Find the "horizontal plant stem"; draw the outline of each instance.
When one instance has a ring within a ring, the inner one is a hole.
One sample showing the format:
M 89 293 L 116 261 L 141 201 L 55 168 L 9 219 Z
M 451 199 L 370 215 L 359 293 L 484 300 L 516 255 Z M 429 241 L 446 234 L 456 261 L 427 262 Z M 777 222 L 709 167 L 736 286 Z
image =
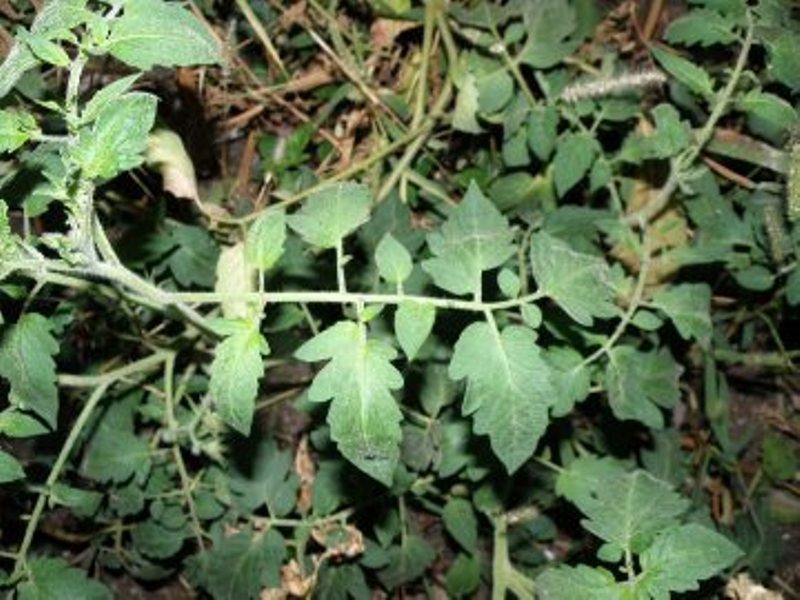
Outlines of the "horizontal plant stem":
M 165 362 L 172 353 L 166 352 L 156 352 L 156 353 L 114 370 L 99 374 L 93 375 L 83 375 L 61 374 L 58 377 L 58 383 L 63 386 L 80 388 L 95 387 L 112 383 L 138 373 L 146 372 L 151 370 Z

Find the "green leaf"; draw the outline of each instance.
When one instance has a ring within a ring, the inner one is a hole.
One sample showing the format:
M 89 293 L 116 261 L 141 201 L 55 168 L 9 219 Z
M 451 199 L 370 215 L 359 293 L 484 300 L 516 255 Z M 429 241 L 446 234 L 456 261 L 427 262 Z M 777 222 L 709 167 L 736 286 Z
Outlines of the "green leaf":
M 413 266 L 411 257 L 407 249 L 389 233 L 386 233 L 377 246 L 375 252 L 375 260 L 380 274 L 383 279 L 391 283 L 400 284 L 408 278 L 411 273 Z
M 778 434 L 770 432 L 764 438 L 762 442 L 762 461 L 763 469 L 769 477 L 775 480 L 789 480 L 794 477 L 800 468 L 800 456 L 796 448 L 796 444 L 788 438 Z
M 557 494 L 566 498 L 578 507 L 587 506 L 593 502 L 598 491 L 616 485 L 618 481 L 626 476 L 626 468 L 621 462 L 609 457 L 598 457 L 590 455 L 586 455 L 573 460 L 566 469 L 560 472 L 556 481 L 555 490 Z
M 682 338 L 686 340 L 694 338 L 706 349 L 710 343 L 712 332 L 712 324 L 710 315 L 711 291 L 707 284 L 679 284 L 665 289 L 656 294 L 649 304 L 662 311 L 671 319 Z
M 423 262 L 422 266 L 431 276 L 438 287 L 457 295 L 472 294 L 480 296 L 483 271 L 501 266 L 514 253 L 513 236 L 507 221 L 488 199 L 483 195 L 477 185 L 472 181 L 464 198 L 438 232 L 431 233 L 426 239 L 434 257 Z
M 169 240 L 175 247 L 166 262 L 180 286 L 188 287 L 195 285 L 206 287 L 213 286 L 215 279 L 215 272 L 220 250 L 214 240 L 204 228 L 177 223 L 171 223 L 169 231 Z
M 58 408 L 58 395 L 56 387 L 55 363 L 52 357 L 58 353 L 60 347 L 51 333 L 51 324 L 44 316 L 34 313 L 28 313 L 21 316 L 16 324 L 6 327 L 0 340 L 0 376 L 8 380 L 10 384 L 9 402 L 18 409 L 33 411 L 46 422 L 52 430 L 56 427 Z
M 790 103 L 776 95 L 758 90 L 752 90 L 738 99 L 735 107 L 748 114 L 748 126 L 750 130 L 780 144 L 787 133 L 797 126 L 799 120 L 797 112 Z
M 51 489 L 49 500 L 51 504 L 61 505 L 70 508 L 75 515 L 82 518 L 90 518 L 95 514 L 103 499 L 103 494 L 92 490 L 76 488 L 62 483 L 56 483 Z
M 60 558 L 37 558 L 27 562 L 28 579 L 17 586 L 17 599 L 22 600 L 46 600 L 56 598 L 60 600 L 111 600 L 113 596 L 106 586 L 96 580 L 88 578 L 85 570 L 69 567 L 68 562 Z
M 220 63 L 222 58 L 220 44 L 201 22 L 179 4 L 156 0 L 129 0 L 125 3 L 123 15 L 112 23 L 106 50 L 116 58 L 137 69 L 148 70 L 155 65 L 170 67 Z
M 180 551 L 184 543 L 187 532 L 185 527 L 175 529 L 166 527 L 153 520 L 147 520 L 136 525 L 130 532 L 132 541 L 137 550 L 149 558 L 158 559 L 165 559 L 173 556 Z
M 140 92 L 130 92 L 120 97 L 100 110 L 96 120 L 91 127 L 82 128 L 76 145 L 70 149 L 71 157 L 81 168 L 85 177 L 92 179 L 109 179 L 121 172 L 134 168 L 144 162 L 144 152 L 147 146 L 147 136 L 155 121 L 157 98 L 151 94 Z
M 477 550 L 478 532 L 478 522 L 472 504 L 467 500 L 463 498 L 453 497 L 448 500 L 443 510 L 442 516 L 444 525 L 446 530 L 460 545 L 465 550 L 473 555 Z
M 796 60 L 800 52 L 800 38 L 795 31 L 783 30 L 765 40 L 769 55 L 770 72 L 775 79 L 787 86 L 794 92 L 800 91 L 800 62 Z
M 689 88 L 693 92 L 707 99 L 712 99 L 714 94 L 713 87 L 713 83 L 706 71 L 685 59 L 659 47 L 651 47 L 651 51 L 658 62 L 667 72 Z
M 536 69 L 547 69 L 555 65 L 577 48 L 580 42 L 574 39 L 566 39 L 576 28 L 575 10 L 567 0 L 540 0 L 535 2 L 526 2 L 523 16 L 527 37 L 525 44 L 519 54 L 520 61 Z
M 250 227 L 247 233 L 245 244 L 246 258 L 252 267 L 268 272 L 278 261 L 284 252 L 284 245 L 286 238 L 286 218 L 284 210 L 272 210 L 261 214 Z
M 25 478 L 25 473 L 20 463 L 11 455 L 0 449 L 0 484 L 1 484 Z
M 562 197 L 580 181 L 589 171 L 599 151 L 598 142 L 588 133 L 581 132 L 579 133 L 567 133 L 563 139 L 558 143 L 553 163 L 555 187 L 558 195 Z
M 645 471 L 639 470 L 617 476 L 613 479 L 602 479 L 603 485 L 592 490 L 590 495 L 578 498 L 577 506 L 587 518 L 582 521 L 582 526 L 609 544 L 602 552 L 605 558 L 618 560 L 624 552 L 640 553 L 650 545 L 656 535 L 667 528 L 677 525 L 677 518 L 689 508 L 689 501 L 674 492 L 669 484 L 655 478 Z
M 735 22 L 716 11 L 705 9 L 695 9 L 671 22 L 664 35 L 665 39 L 671 43 L 689 46 L 698 45 L 705 47 L 717 44 L 731 44 L 738 39 L 734 29 Z
M 613 303 L 614 293 L 607 264 L 602 258 L 576 251 L 562 240 L 542 231 L 533 235 L 531 241 L 530 256 L 533 273 L 540 292 L 553 299 L 572 319 L 585 326 L 592 326 L 593 317 L 610 318 L 618 314 L 618 310 Z
M 583 363 L 583 357 L 570 347 L 551 346 L 544 352 L 543 357 L 551 368 L 553 373 L 552 380 L 558 393 L 556 401 L 553 406 L 551 413 L 554 417 L 565 416 L 573 410 L 575 404 L 582 401 L 589 395 L 590 382 L 590 370 Z M 523 310 L 528 306 L 535 307 L 535 305 L 524 305 Z
M 403 545 L 394 545 L 389 550 L 389 566 L 378 572 L 378 578 L 385 587 L 391 590 L 401 585 L 418 579 L 433 562 L 436 557 L 436 552 L 424 539 L 416 535 L 412 534 L 405 537 Z
M 248 441 L 241 454 L 248 458 L 242 464 L 236 463 L 230 475 L 230 488 L 233 493 L 235 506 L 243 512 L 253 512 L 266 506 L 271 516 L 282 517 L 290 513 L 296 506 L 299 481 L 293 467 L 293 458 L 291 452 L 279 450 L 275 440 L 268 438 L 263 438 L 254 443 Z
M 0 153 L 11 152 L 20 147 L 32 137 L 36 135 L 40 132 L 34 117 L 29 113 L 16 110 L 0 110 Z
M 220 252 L 216 269 L 216 280 L 214 288 L 215 293 L 224 295 L 220 307 L 224 319 L 233 320 L 239 319 L 246 320 L 251 317 L 252 312 L 260 312 L 253 304 L 246 299 L 246 294 L 256 291 L 256 272 L 245 256 L 245 243 L 240 241 L 232 246 L 223 246 Z
M 286 554 L 284 539 L 276 529 L 270 529 L 265 533 L 253 534 L 248 527 L 233 535 L 224 537 L 215 542 L 211 550 L 195 555 L 194 572 L 201 585 L 216 600 L 256 600 L 265 587 L 277 587 L 280 583 L 280 568 Z
M 17 35 L 19 40 L 27 45 L 36 58 L 45 63 L 60 67 L 66 67 L 70 64 L 70 60 L 69 56 L 66 52 L 59 44 L 54 42 L 49 39 L 45 35 L 32 33 L 25 30 L 19 30 Z
M 608 392 L 610 405 L 616 418 L 637 420 L 652 428 L 661 428 L 663 424 L 663 416 L 658 407 L 671 408 L 678 402 L 680 395 L 678 383 L 682 368 L 676 363 L 666 348 L 648 353 L 641 352 L 630 346 L 622 346 L 614 347 L 608 354 L 609 360 L 605 375 L 605 385 Z
M 300 234 L 309 244 L 323 248 L 335 248 L 345 237 L 368 220 L 371 201 L 371 196 L 367 187 L 361 184 L 348 182 L 333 184 L 311 195 L 298 212 L 288 217 L 288 225 Z
M 382 341 L 368 339 L 365 325 L 342 320 L 302 345 L 296 352 L 297 358 L 309 362 L 331 360 L 316 376 L 308 392 L 311 400 L 317 402 L 332 400 L 327 419 L 331 429 L 331 438 L 337 443 L 341 453 L 357 467 L 384 484 L 390 485 L 399 457 L 399 445 L 402 435 L 399 423 L 403 417 L 390 391 L 403 386 L 402 376 L 390 363 L 396 356 L 395 351 Z
M 224 422 L 246 437 L 250 432 L 259 382 L 264 373 L 263 357 L 269 353 L 269 347 L 260 332 L 257 321 L 252 323 L 243 323 L 240 329 L 220 342 L 215 349 L 213 361 L 210 368 L 209 392 L 214 400 L 217 412 Z
M 102 111 L 113 104 L 126 94 L 133 84 L 141 77 L 141 73 L 135 73 L 116 80 L 97 91 L 87 103 L 81 112 L 81 124 L 90 124 L 98 118 Z
M 319 582 L 313 591 L 314 597 L 323 600 L 368 600 L 372 599 L 372 594 L 364 576 L 362 569 L 358 564 L 346 563 L 333 563 L 326 561 L 320 572 Z
M 612 574 L 601 568 L 593 568 L 583 565 L 574 567 L 563 565 L 556 568 L 547 569 L 537 577 L 536 582 L 537 597 L 543 600 L 621 600 L 625 597 L 623 588 L 615 580 Z
M 401 347 L 409 360 L 413 360 L 422 345 L 429 336 L 435 322 L 436 314 L 436 309 L 433 305 L 416 302 L 410 300 L 400 303 L 395 314 L 394 324 L 396 336 Z
M 134 418 L 140 399 L 139 394 L 133 393 L 123 398 L 114 398 L 110 400 L 104 412 L 101 416 L 86 446 L 80 470 L 82 475 L 101 482 L 112 481 L 118 483 L 126 481 L 136 473 L 145 473 L 149 470 L 151 462 L 149 444 L 147 440 L 139 437 L 134 433 Z
M 453 113 L 451 126 L 454 130 L 477 134 L 483 131 L 477 120 L 476 116 L 479 109 L 479 94 L 476 77 L 471 73 L 466 73 L 460 84 Z
M 626 161 L 638 164 L 645 160 L 660 159 L 668 158 L 676 155 L 689 146 L 691 139 L 691 132 L 687 123 L 681 121 L 678 111 L 671 104 L 660 104 L 652 110 L 656 125 L 656 131 L 649 135 L 633 134 L 626 139 L 620 158 Z
M 467 386 L 462 410 L 466 414 L 473 414 L 475 433 L 489 435 L 492 448 L 510 473 L 514 472 L 532 455 L 548 421 L 548 410 L 555 398 L 550 369 L 541 356 L 534 332 L 522 326 L 509 326 L 500 333 L 489 323 L 478 322 L 471 325 L 462 332 L 455 346 L 449 369 L 450 376 L 456 381 L 467 377 Z
M 528 146 L 540 160 L 545 161 L 549 158 L 556 146 L 558 120 L 559 120 L 558 112 L 555 107 L 551 105 L 534 108 L 529 116 L 527 126 Z
M 469 595 L 476 591 L 480 583 L 481 567 L 480 560 L 476 557 L 459 553 L 447 572 L 445 581 L 446 581 L 447 592 L 453 597 L 457 597 Z
M 713 576 L 731 565 L 744 554 L 739 548 L 725 537 L 709 528 L 696 524 L 686 524 L 669 529 L 657 537 L 651 546 L 640 555 L 640 563 L 643 570 L 637 589 L 641 586 L 656 600 L 668 600 L 675 593 L 685 592 L 699 589 L 698 582 Z
M 0 413 L 0 433 L 9 437 L 20 438 L 32 437 L 44 434 L 48 432 L 47 427 L 34 417 L 13 407 L 9 407 Z

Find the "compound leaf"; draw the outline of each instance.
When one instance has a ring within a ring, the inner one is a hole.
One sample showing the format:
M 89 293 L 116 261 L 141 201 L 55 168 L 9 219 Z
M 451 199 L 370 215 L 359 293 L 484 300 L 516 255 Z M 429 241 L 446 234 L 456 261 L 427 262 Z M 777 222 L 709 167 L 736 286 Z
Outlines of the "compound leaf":
M 110 600 L 113 596 L 107 587 L 98 581 L 87 577 L 86 572 L 80 569 L 69 567 L 68 562 L 60 558 L 38 558 L 28 561 L 28 579 L 17 587 L 17 599 L 22 600 L 43 600 L 49 598 L 57 598 L 65 600 Z
M 605 383 L 613 413 L 620 420 L 630 419 L 637 420 L 652 428 L 659 428 L 663 426 L 663 416 L 657 406 L 671 409 L 679 399 L 680 395 L 678 384 L 681 368 L 666 349 L 657 352 L 643 353 L 630 346 L 617 346 L 608 353 L 609 359 L 605 375 Z
M 569 316 L 582 325 L 591 326 L 593 322 L 593 317 L 608 318 L 617 314 L 617 310 L 613 302 L 614 293 L 610 281 L 609 269 L 604 260 L 598 257 L 576 251 L 565 242 L 545 232 L 540 232 L 532 236 L 530 254 L 533 273 L 540 292 L 552 298 Z
M 437 286 L 456 295 L 473 294 L 480 295 L 482 273 L 486 270 L 499 267 L 514 253 L 513 235 L 507 221 L 491 202 L 484 196 L 476 184 L 472 181 L 464 198 L 438 232 L 431 233 L 427 240 L 434 257 L 423 262 L 422 266 L 432 277 Z
M 673 594 L 699 589 L 698 582 L 713 576 L 734 563 L 743 553 L 740 548 L 725 537 L 709 528 L 696 524 L 690 523 L 668 529 L 659 535 L 650 547 L 641 554 L 640 561 L 643 571 L 640 584 L 655 600 L 668 600 Z
M 269 353 L 269 347 L 259 331 L 257 322 L 241 322 L 237 330 L 219 343 L 215 349 L 213 361 L 210 368 L 209 392 L 214 400 L 217 411 L 222 420 L 243 435 L 249 435 L 258 391 L 258 382 L 265 372 L 262 356 Z
M 402 375 L 390 364 L 396 355 L 395 351 L 383 341 L 367 339 L 366 326 L 348 321 L 340 321 L 307 342 L 297 350 L 296 355 L 299 359 L 309 362 L 329 360 L 328 364 L 317 374 L 309 390 L 309 399 L 317 402 L 332 401 L 327 420 L 331 427 L 331 436 L 344 456 L 360 469 L 386 485 L 391 484 L 400 453 L 399 446 L 402 436 L 399 424 L 402 415 L 390 391 L 402 387 Z
M 19 409 L 33 411 L 47 423 L 53 430 L 56 426 L 58 407 L 58 397 L 55 381 L 55 363 L 52 357 L 59 352 L 59 345 L 51 333 L 51 325 L 44 316 L 34 313 L 27 313 L 19 318 L 18 322 L 6 329 L 0 340 L 0 376 L 8 380 L 11 386 L 9 397 L 10 403 Z
M 467 378 L 467 386 L 462 409 L 465 414 L 474 413 L 474 431 L 479 434 L 488 434 L 494 451 L 510 473 L 516 471 L 532 454 L 547 425 L 549 406 L 554 402 L 556 393 L 551 380 L 551 370 L 542 357 L 533 331 L 522 326 L 509 326 L 501 332 L 488 323 L 478 322 L 466 328 L 457 341 L 449 368 L 450 377 L 456 380 Z
M 167 67 L 217 63 L 221 61 L 220 44 L 201 23 L 192 14 L 177 3 L 169 3 L 162 0 L 127 0 L 123 15 L 112 23 L 107 49 L 111 55 L 131 66 L 143 70 L 148 70 L 156 64 Z
M 656 294 L 650 304 L 662 311 L 671 319 L 679 333 L 686 341 L 694 337 L 703 347 L 707 347 L 710 342 L 712 333 L 712 325 L 710 313 L 711 290 L 707 284 L 680 284 L 668 288 Z
M 288 225 L 300 234 L 309 244 L 323 248 L 333 248 L 340 244 L 343 238 L 352 232 L 368 219 L 371 199 L 368 188 L 361 184 L 348 182 L 333 184 L 311 195 L 298 212 L 288 217 Z

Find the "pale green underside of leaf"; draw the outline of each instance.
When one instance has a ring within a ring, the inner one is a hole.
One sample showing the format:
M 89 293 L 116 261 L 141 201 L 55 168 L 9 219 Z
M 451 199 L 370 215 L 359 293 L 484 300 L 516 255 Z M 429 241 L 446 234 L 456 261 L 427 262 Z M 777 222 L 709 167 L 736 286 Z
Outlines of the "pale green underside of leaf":
M 377 246 L 375 252 L 375 260 L 380 274 L 383 279 L 391 283 L 400 284 L 408 278 L 413 268 L 413 264 L 412 259 L 407 249 L 389 233 L 386 233 Z
M 331 429 L 331 436 L 344 456 L 360 469 L 386 485 L 390 484 L 400 455 L 399 444 L 402 436 L 399 424 L 402 416 L 391 391 L 403 385 L 402 375 L 390 364 L 396 354 L 392 348 L 379 340 L 367 340 L 365 326 L 348 321 L 340 321 L 307 342 L 297 350 L 296 357 L 307 362 L 331 360 L 316 376 L 309 390 L 309 399 L 318 402 L 332 400 L 327 419 Z
M 108 42 L 108 51 L 111 55 L 133 67 L 147 71 L 155 65 L 170 67 L 221 63 L 221 50 L 219 42 L 190 12 L 177 3 L 169 3 L 162 0 L 127 0 L 123 15 L 113 23 Z
M 615 580 L 612 574 L 602 568 L 593 568 L 583 565 L 574 567 L 563 565 L 558 567 L 545 570 L 536 580 L 537 597 L 543 600 L 617 600 L 623 598 L 623 591 L 621 587 Z
M 686 340 L 695 339 L 704 347 L 708 346 L 711 340 L 713 326 L 710 315 L 711 297 L 711 290 L 707 284 L 680 284 L 668 288 L 655 295 L 651 301 L 652 305 L 664 312 L 672 321 L 681 336 Z
M 219 343 L 216 348 L 214 359 L 211 365 L 209 391 L 215 403 L 217 413 L 223 421 L 243 435 L 249 435 L 251 427 L 259 381 L 264 373 L 262 354 L 268 354 L 266 342 L 259 332 L 257 326 L 248 324 Z
M 349 234 L 368 220 L 371 201 L 371 196 L 367 187 L 361 184 L 346 182 L 332 184 L 311 195 L 299 211 L 289 216 L 287 220 L 290 227 L 299 233 L 307 243 L 322 248 L 334 248 Z
M 50 324 L 45 317 L 35 313 L 28 313 L 20 317 L 17 323 L 6 328 L 0 340 L 0 376 L 8 380 L 11 386 L 9 397 L 10 403 L 20 409 L 33 411 L 52 428 L 56 426 L 58 407 L 58 396 L 56 386 L 55 362 L 52 358 L 59 350 L 58 343 L 52 335 Z
M 147 136 L 155 121 L 157 98 L 151 94 L 139 92 L 130 92 L 110 103 L 100 110 L 94 124 L 81 130 L 77 145 L 70 150 L 71 157 L 81 168 L 85 177 L 92 179 L 100 178 L 108 179 L 123 171 L 131 169 L 142 163 L 147 145 Z
M 539 232 L 532 237 L 531 242 L 530 256 L 533 273 L 540 292 L 552 298 L 569 316 L 582 325 L 591 326 L 593 322 L 593 317 L 608 318 L 615 316 L 619 312 L 613 303 L 613 290 L 608 267 L 604 260 L 598 257 L 576 251 L 560 239 L 544 232 Z
M 664 349 L 657 352 L 643 353 L 630 346 L 617 346 L 608 353 L 608 364 L 606 368 L 605 381 L 610 405 L 615 416 L 622 420 L 628 419 L 637 420 L 650 427 L 659 428 L 663 427 L 663 416 L 658 407 L 669 408 L 673 407 L 680 397 L 678 382 L 682 369 L 674 360 L 668 350 Z
M 643 552 L 640 558 L 643 574 L 637 584 L 637 589 L 646 589 L 652 598 L 659 600 L 667 600 L 675 593 L 697 590 L 699 581 L 712 577 L 733 564 L 743 553 L 741 549 L 725 537 L 707 527 L 691 523 L 669 529 L 658 536 L 652 545 Z
M 438 232 L 431 233 L 427 240 L 434 257 L 423 262 L 423 269 L 429 273 L 438 287 L 457 295 L 480 293 L 482 272 L 500 266 L 514 253 L 513 234 L 506 219 L 482 193 L 476 184 L 472 182 L 464 198 Z
M 510 326 L 499 333 L 487 323 L 477 322 L 464 329 L 456 344 L 449 369 L 450 376 L 456 380 L 467 378 L 467 385 L 463 406 L 464 414 L 473 414 L 474 431 L 479 434 L 488 434 L 493 450 L 510 473 L 516 471 L 532 454 L 548 423 L 548 409 L 555 400 L 557 392 L 551 381 L 551 370 L 540 354 L 533 331 L 521 326 Z
M 87 578 L 86 572 L 80 569 L 70 567 L 68 562 L 60 558 L 38 558 L 27 562 L 28 579 L 17 587 L 17 599 L 22 600 L 46 600 L 58 598 L 60 600 L 109 600 L 113 597 L 109 589 L 97 580 Z
M 247 234 L 245 247 L 247 260 L 255 268 L 266 271 L 270 269 L 278 262 L 284 251 L 284 245 L 286 237 L 286 216 L 284 210 L 274 210 L 262 214 L 250 227 Z
M 405 301 L 398 306 L 394 321 L 395 331 L 398 342 L 409 360 L 413 360 L 422 345 L 430 334 L 436 319 L 436 309 L 433 305 L 419 303 L 411 301 Z

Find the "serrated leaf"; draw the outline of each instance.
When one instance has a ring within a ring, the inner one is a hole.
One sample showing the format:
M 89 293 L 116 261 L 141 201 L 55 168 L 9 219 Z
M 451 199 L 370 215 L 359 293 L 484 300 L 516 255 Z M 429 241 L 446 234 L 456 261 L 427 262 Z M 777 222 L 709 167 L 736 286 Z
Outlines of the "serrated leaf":
M 84 570 L 69 567 L 69 563 L 61 558 L 36 558 L 27 562 L 28 579 L 17 586 L 17 596 L 18 600 L 42 600 L 56 598 L 67 600 L 111 600 L 113 596 L 107 587 L 98 581 L 88 578 Z
M 558 393 L 551 412 L 553 417 L 565 416 L 573 410 L 575 404 L 582 401 L 588 396 L 591 382 L 590 371 L 583 362 L 583 357 L 570 347 L 551 346 L 544 352 L 543 357 L 550 366 L 553 372 L 552 380 Z M 523 309 L 529 306 L 535 307 L 535 305 L 525 305 Z
M 112 23 L 106 48 L 109 54 L 131 66 L 143 70 L 149 70 L 155 65 L 171 67 L 221 63 L 221 52 L 220 43 L 191 13 L 179 4 L 160 0 L 127 0 L 123 15 Z
M 562 240 L 542 231 L 533 235 L 531 241 L 530 256 L 533 273 L 540 292 L 553 299 L 569 316 L 582 325 L 591 326 L 593 322 L 593 317 L 608 318 L 615 316 L 618 312 L 613 302 L 614 293 L 611 284 L 608 266 L 602 258 L 576 251 Z
M 554 66 L 579 46 L 579 40 L 566 38 L 576 29 L 575 9 L 565 0 L 540 0 L 525 3 L 525 10 L 523 16 L 527 37 L 525 44 L 519 54 L 520 61 L 536 69 L 546 69 Z
M 660 104 L 652 110 L 656 126 L 655 132 L 645 135 L 634 133 L 626 139 L 620 158 L 629 162 L 640 163 L 645 160 L 660 159 L 668 158 L 676 155 L 689 146 L 691 139 L 691 131 L 687 123 L 681 120 L 678 111 L 671 104 Z
M 656 535 L 667 528 L 678 524 L 676 519 L 688 509 L 690 502 L 674 492 L 669 484 L 655 478 L 645 471 L 638 470 L 619 475 L 613 479 L 602 478 L 603 485 L 592 489 L 590 494 L 578 497 L 576 505 L 587 518 L 582 521 L 583 527 L 608 543 L 615 553 L 631 552 L 638 554 L 648 547 Z
M 9 437 L 20 438 L 32 437 L 45 434 L 49 431 L 46 426 L 40 421 L 32 416 L 13 407 L 10 407 L 0 412 L 0 433 Z
M 402 375 L 389 362 L 397 356 L 393 349 L 380 340 L 368 339 L 365 325 L 342 320 L 302 345 L 296 353 L 297 358 L 309 362 L 329 360 L 328 364 L 316 375 L 308 393 L 311 400 L 317 402 L 332 401 L 327 420 L 331 428 L 331 438 L 337 442 L 340 452 L 357 467 L 384 484 L 390 485 L 399 457 L 399 446 L 402 436 L 399 424 L 402 416 L 391 391 L 403 385 Z
M 126 481 L 136 473 L 146 473 L 150 467 L 150 450 L 148 442 L 134 433 L 134 416 L 139 403 L 139 394 L 131 394 L 123 398 L 114 398 L 110 400 L 105 410 L 101 415 L 86 446 L 80 470 L 82 475 L 100 482 L 112 481 L 118 483 Z
M 451 126 L 456 130 L 476 134 L 481 133 L 483 130 L 479 124 L 476 116 L 479 109 L 479 95 L 476 78 L 471 72 L 464 75 L 460 84 L 453 113 Z
M 0 376 L 8 380 L 10 384 L 9 402 L 19 409 L 33 411 L 46 422 L 51 429 L 55 429 L 58 411 L 58 395 L 55 382 L 56 378 L 55 363 L 52 357 L 58 353 L 60 347 L 51 332 L 51 324 L 44 316 L 34 313 L 28 313 L 21 316 L 16 324 L 4 328 L 0 345 Z
M 70 157 L 81 169 L 85 177 L 92 179 L 107 179 L 141 164 L 144 160 L 144 155 L 147 145 L 147 136 L 155 121 L 157 98 L 151 94 L 140 92 L 129 92 L 101 109 L 94 123 L 81 129 L 77 144 L 70 149 Z
M 545 161 L 549 158 L 556 145 L 557 129 L 559 117 L 556 108 L 550 104 L 546 106 L 534 108 L 528 118 L 527 129 L 527 139 L 529 147 L 540 160 Z
M 430 274 L 437 286 L 456 295 L 472 294 L 481 295 L 483 271 L 501 266 L 514 252 L 513 235 L 505 218 L 481 192 L 476 184 L 472 182 L 462 202 L 451 214 L 439 232 L 430 233 L 427 240 L 434 257 L 423 262 L 422 268 Z
M 579 133 L 568 133 L 557 145 L 555 156 L 553 162 L 554 180 L 556 191 L 561 198 L 580 181 L 588 173 L 598 154 L 599 148 L 597 141 L 588 133 L 581 132 Z
M 593 568 L 583 565 L 574 567 L 563 565 L 556 568 L 548 568 L 536 578 L 536 588 L 537 596 L 543 600 L 621 600 L 625 597 L 624 588 L 616 582 L 613 575 L 604 569 L 600 568 Z
M 707 284 L 679 284 L 665 289 L 655 295 L 650 303 L 654 307 L 664 312 L 671 320 L 682 337 L 687 340 L 694 338 L 704 347 L 708 347 L 712 333 L 712 324 L 710 315 L 711 291 Z
M 50 503 L 68 507 L 77 517 L 87 518 L 91 517 L 95 514 L 103 499 L 103 494 L 93 490 L 76 488 L 62 483 L 56 483 L 51 489 L 49 500 Z
M 132 541 L 137 550 L 149 558 L 158 559 L 165 559 L 173 556 L 181 550 L 187 533 L 185 528 L 174 529 L 165 527 L 153 520 L 147 520 L 136 525 L 130 532 Z
M 675 593 L 685 592 L 699 589 L 698 582 L 718 574 L 733 563 L 744 554 L 741 549 L 725 537 L 709 528 L 696 524 L 685 524 L 667 530 L 657 537 L 651 546 L 640 555 L 640 563 L 643 571 L 636 589 L 644 588 L 654 600 L 668 600 Z
M 264 533 L 253 534 L 248 527 L 239 532 L 216 541 L 211 549 L 194 557 L 193 570 L 202 587 L 216 600 L 254 600 L 258 598 L 262 589 L 269 587 L 277 587 L 280 583 L 280 568 L 286 554 L 284 539 L 274 528 Z
M 472 554 L 476 552 L 477 548 L 478 534 L 478 524 L 474 509 L 469 501 L 463 498 L 453 497 L 448 500 L 443 510 L 442 515 L 444 525 L 447 532 L 460 544 L 463 549 Z
M 800 91 L 800 63 L 796 58 L 800 53 L 800 38 L 796 31 L 782 30 L 778 34 L 765 40 L 769 55 L 770 72 L 775 79 L 787 86 L 794 92 Z
M 265 506 L 273 517 L 284 517 L 296 507 L 299 480 L 293 468 L 293 458 L 290 452 L 280 450 L 273 439 L 267 438 L 252 442 L 248 440 L 242 449 L 242 455 L 246 456 L 246 460 L 235 463 L 230 474 L 230 488 L 233 493 L 234 505 L 243 512 L 253 512 Z
M 0 484 L 2 484 L 25 478 L 25 473 L 20 463 L 11 455 L 0 449 Z
M 98 118 L 102 111 L 122 97 L 141 76 L 141 73 L 135 73 L 116 80 L 97 91 L 86 104 L 81 112 L 81 124 L 89 124 Z
M 205 229 L 180 223 L 172 223 L 169 230 L 169 243 L 174 249 L 169 255 L 166 262 L 175 278 L 181 286 L 188 287 L 195 285 L 206 287 L 214 285 L 215 277 L 215 270 L 220 250 L 214 240 Z
M 400 284 L 407 279 L 411 273 L 413 266 L 412 260 L 408 250 L 389 233 L 387 232 L 378 244 L 375 250 L 375 260 L 380 274 L 383 279 L 391 283 Z
M 29 113 L 16 110 L 5 109 L 0 111 L 0 153 L 11 152 L 15 150 L 21 146 L 33 136 L 39 133 L 39 129 L 33 116 Z
M 716 11 L 705 9 L 695 9 L 671 22 L 664 35 L 668 42 L 687 46 L 698 45 L 706 47 L 716 44 L 731 44 L 738 39 L 734 29 L 735 22 L 725 17 Z
M 787 132 L 792 130 L 798 123 L 798 113 L 790 103 L 776 95 L 758 90 L 751 90 L 736 101 L 736 108 L 747 113 L 748 117 L 748 126 L 750 130 L 771 140 L 781 143 Z
M 403 545 L 394 545 L 389 550 L 389 566 L 378 572 L 377 576 L 383 585 L 390 590 L 419 578 L 436 557 L 436 553 L 429 543 L 419 536 L 413 534 L 406 536 Z
M 609 360 L 605 375 L 605 385 L 608 392 L 610 406 L 616 418 L 637 420 L 653 428 L 663 428 L 663 416 L 658 407 L 672 408 L 680 397 L 678 382 L 682 369 L 674 360 L 668 350 L 664 349 L 648 353 L 641 352 L 630 346 L 617 346 L 608 353 Z
M 713 83 L 709 75 L 704 70 L 685 59 L 669 52 L 662 48 L 652 47 L 651 51 L 658 62 L 667 72 L 689 88 L 693 92 L 707 99 L 711 99 L 714 94 L 713 87 Z
M 548 410 L 555 398 L 550 369 L 542 357 L 533 331 L 521 326 L 510 326 L 499 332 L 487 323 L 479 322 L 471 325 L 462 332 L 455 346 L 449 369 L 450 377 L 456 380 L 467 378 L 467 386 L 462 409 L 465 414 L 473 414 L 475 434 L 489 434 L 492 449 L 511 474 L 515 471 L 532 455 L 548 423 Z
M 264 373 L 263 355 L 267 355 L 269 351 L 266 341 L 260 333 L 257 323 L 245 324 L 240 330 L 227 337 L 216 346 L 214 353 L 214 359 L 210 368 L 209 392 L 215 403 L 216 411 L 222 420 L 243 435 L 247 436 L 250 432 L 259 382 Z
M 286 218 L 284 210 L 274 210 L 262 213 L 249 228 L 245 242 L 246 256 L 249 263 L 255 268 L 265 271 L 272 269 L 277 263 L 284 251 L 284 245 L 286 238 Z
M 394 326 L 398 342 L 409 360 L 413 360 L 422 345 L 429 336 L 435 322 L 436 314 L 436 309 L 433 305 L 410 301 L 401 302 L 395 313 Z
M 361 184 L 348 182 L 333 184 L 311 195 L 299 211 L 288 217 L 288 225 L 300 234 L 307 243 L 323 248 L 333 248 L 368 219 L 371 201 L 371 196 L 367 187 Z
M 566 498 L 578 507 L 589 505 L 593 502 L 597 491 L 613 485 L 627 474 L 626 468 L 622 463 L 610 457 L 599 457 L 588 455 L 573 460 L 566 469 L 559 473 L 555 486 L 556 493 Z

